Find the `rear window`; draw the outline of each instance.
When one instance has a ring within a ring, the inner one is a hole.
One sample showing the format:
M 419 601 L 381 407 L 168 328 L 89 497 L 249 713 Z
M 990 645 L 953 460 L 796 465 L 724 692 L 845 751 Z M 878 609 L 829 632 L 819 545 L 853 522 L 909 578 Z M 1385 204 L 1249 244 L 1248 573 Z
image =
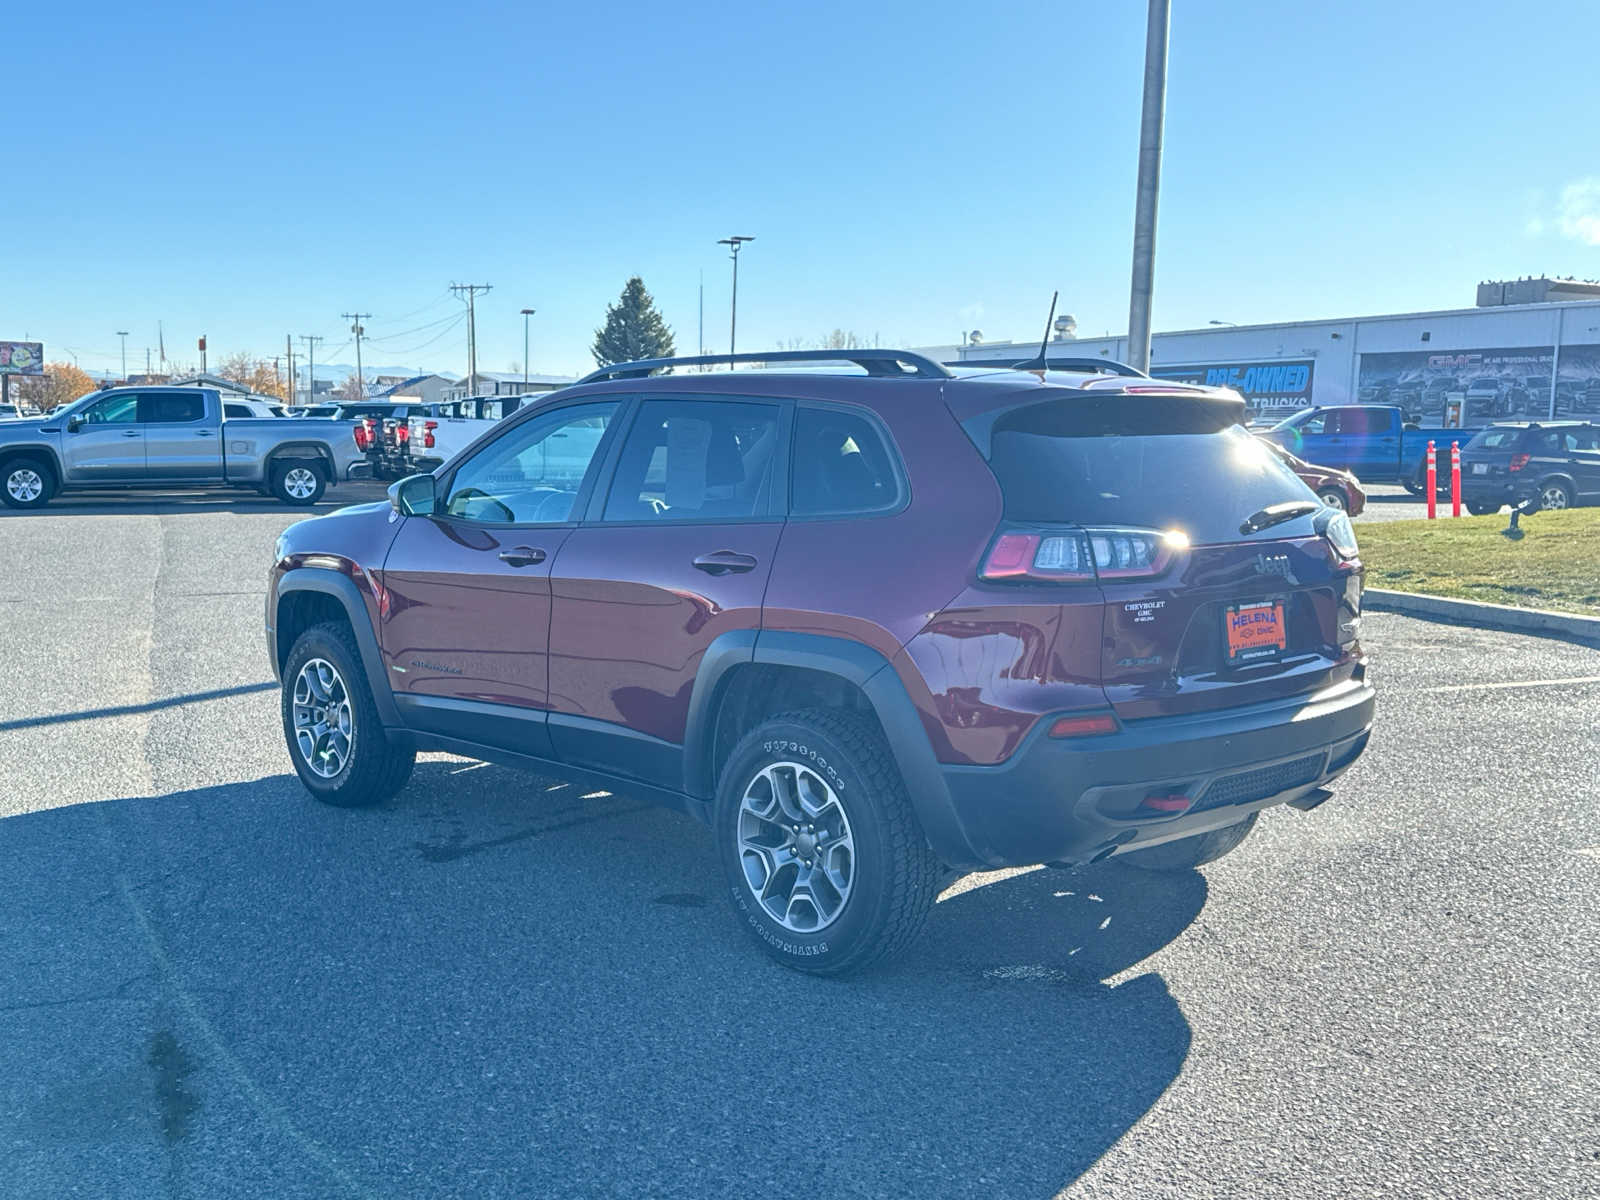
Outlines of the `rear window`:
M 1196 545 L 1246 541 L 1239 528 L 1245 519 L 1269 505 L 1296 500 L 1316 501 L 1310 489 L 1258 439 L 1238 426 L 1207 430 L 1180 419 L 1170 433 L 1129 413 L 1130 420 L 1098 420 L 1063 403 L 1015 411 L 995 422 L 988 459 L 1004 493 L 1006 518 L 1021 522 L 1183 530 Z M 1312 533 L 1310 514 L 1249 535 L 1264 540 Z
M 1480 432 L 1467 444 L 1466 449 L 1504 450 L 1514 448 L 1524 431 L 1518 428 L 1490 428 Z

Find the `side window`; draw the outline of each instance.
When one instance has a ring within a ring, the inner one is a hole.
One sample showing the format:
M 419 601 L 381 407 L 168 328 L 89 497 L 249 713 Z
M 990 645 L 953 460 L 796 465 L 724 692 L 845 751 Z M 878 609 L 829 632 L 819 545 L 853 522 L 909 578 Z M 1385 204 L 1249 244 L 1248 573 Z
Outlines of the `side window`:
M 135 423 L 140 419 L 138 411 L 140 396 L 136 393 L 122 393 L 98 402 L 86 409 L 83 414 L 83 420 L 90 424 L 113 423 L 118 424 Z
M 1317 412 L 1314 416 L 1308 418 L 1297 427 L 1297 432 L 1302 435 L 1320 435 L 1328 431 L 1326 427 L 1328 412 Z
M 1593 451 L 1600 450 L 1600 427 L 1591 425 L 1573 430 L 1576 443 L 1575 449 L 1583 451 Z
M 780 410 L 777 405 L 737 401 L 650 400 L 643 403 L 625 443 L 604 509 L 605 521 L 707 520 L 748 518 L 768 513 L 775 465 Z
M 224 404 L 224 416 L 229 419 L 240 418 L 249 418 L 254 415 L 247 406 L 239 404 Z
M 143 423 L 175 423 L 198 422 L 204 418 L 204 399 L 201 394 L 151 393 L 141 395 L 138 407 L 138 420 Z
M 893 507 L 900 497 L 900 486 L 892 458 L 878 429 L 865 417 L 830 409 L 801 408 L 796 415 L 790 511 L 795 515 L 870 513 Z
M 486 524 L 555 524 L 571 519 L 574 502 L 605 431 L 618 406 L 614 401 L 564 408 L 525 423 L 485 446 L 454 473 L 445 507 L 445 514 Z

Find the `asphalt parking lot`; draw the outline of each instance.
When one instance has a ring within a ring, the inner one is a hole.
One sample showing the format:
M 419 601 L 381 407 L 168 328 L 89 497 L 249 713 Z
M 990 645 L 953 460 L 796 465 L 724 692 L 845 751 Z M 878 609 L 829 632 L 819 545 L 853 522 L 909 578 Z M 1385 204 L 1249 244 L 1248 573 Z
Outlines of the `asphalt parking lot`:
M 1374 614 L 1364 630 L 1382 697 L 1372 749 L 1321 810 L 1270 812 L 1240 851 L 1200 873 L 1158 878 L 1118 866 L 974 875 L 944 895 L 918 948 L 880 971 L 842 982 L 789 974 L 752 948 L 726 908 L 707 831 L 673 813 L 464 760 L 427 755 L 400 798 L 377 811 L 337 811 L 310 802 L 289 769 L 261 634 L 262 583 L 275 534 L 302 515 L 265 500 L 214 495 L 63 499 L 44 513 L 0 521 L 0 1099 L 0 1196 L 244 1196 L 1388 1196 L 1577 1197 L 1600 1192 L 1600 651 Z M 339 488 L 325 508 L 382 493 Z

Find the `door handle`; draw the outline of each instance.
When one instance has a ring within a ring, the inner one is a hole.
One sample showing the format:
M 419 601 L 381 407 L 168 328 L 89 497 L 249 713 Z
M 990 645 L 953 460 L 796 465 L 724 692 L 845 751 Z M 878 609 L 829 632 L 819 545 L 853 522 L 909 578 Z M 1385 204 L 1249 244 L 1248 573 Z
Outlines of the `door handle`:
M 140 431 L 125 431 L 120 435 L 125 438 L 136 438 L 141 436 Z
M 201 437 L 213 437 L 216 431 L 210 430 L 200 430 L 196 432 L 196 436 Z
M 718 576 L 733 573 L 742 573 L 752 571 L 757 566 L 757 559 L 749 555 L 724 550 L 701 555 L 692 560 L 694 567 L 712 575 Z
M 513 567 L 521 567 L 539 563 L 545 561 L 546 553 L 541 549 L 524 546 L 519 546 L 500 551 L 499 557 L 502 561 Z

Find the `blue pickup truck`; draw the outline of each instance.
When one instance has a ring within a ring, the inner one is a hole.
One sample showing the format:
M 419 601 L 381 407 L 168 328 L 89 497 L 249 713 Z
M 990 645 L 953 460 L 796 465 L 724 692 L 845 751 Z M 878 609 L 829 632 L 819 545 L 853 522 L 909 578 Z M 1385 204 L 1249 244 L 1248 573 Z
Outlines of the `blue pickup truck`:
M 1305 408 L 1277 424 L 1263 435 L 1308 462 L 1351 471 L 1363 482 L 1400 483 L 1414 494 L 1421 494 L 1425 487 L 1425 450 L 1430 439 L 1436 445 L 1440 486 L 1447 486 L 1451 441 L 1466 445 L 1478 429 L 1464 428 L 1422 427 L 1406 423 L 1401 408 L 1383 405 L 1347 405 Z

